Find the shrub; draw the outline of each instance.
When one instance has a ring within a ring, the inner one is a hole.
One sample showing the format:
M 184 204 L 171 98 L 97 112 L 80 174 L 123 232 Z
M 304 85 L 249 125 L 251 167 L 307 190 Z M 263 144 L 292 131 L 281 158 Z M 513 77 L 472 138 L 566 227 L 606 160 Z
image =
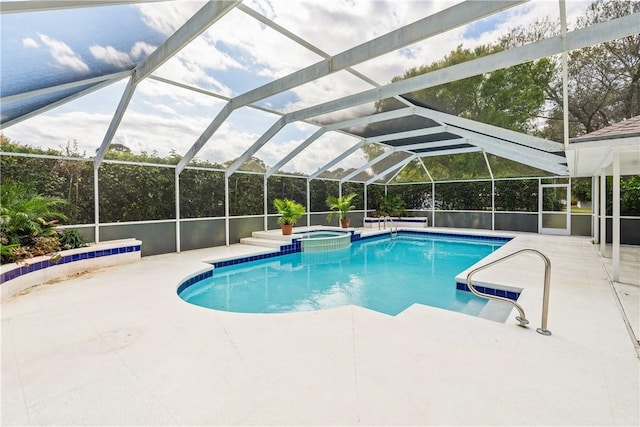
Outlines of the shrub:
M 33 190 L 33 186 L 5 181 L 2 185 L 0 195 L 0 242 L 3 247 L 0 253 L 2 263 L 9 263 L 36 256 L 55 253 L 61 249 L 58 234 L 54 228 L 58 221 L 67 219 L 56 208 L 66 203 L 63 199 L 41 196 Z

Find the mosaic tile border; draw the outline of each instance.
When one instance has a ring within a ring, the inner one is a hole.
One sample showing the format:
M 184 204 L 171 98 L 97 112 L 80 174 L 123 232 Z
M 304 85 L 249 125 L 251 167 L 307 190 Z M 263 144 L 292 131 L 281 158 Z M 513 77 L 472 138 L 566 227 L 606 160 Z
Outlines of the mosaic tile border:
M 464 238 L 466 239 L 477 240 L 492 241 L 507 242 L 511 241 L 514 237 L 498 236 L 472 235 L 451 233 L 439 232 L 424 231 L 412 230 L 401 230 L 398 232 L 400 235 L 405 234 L 414 234 L 431 236 L 444 237 Z
M 213 270 L 210 270 L 203 273 L 196 275 L 185 281 L 178 287 L 177 293 L 179 294 L 184 290 L 196 283 L 208 278 L 212 277 L 213 273 Z
M 106 256 L 137 252 L 141 251 L 141 245 L 132 245 L 123 247 L 108 249 L 97 250 L 69 255 L 65 255 L 55 262 L 50 259 L 29 264 L 26 260 L 26 264 L 18 268 L 15 268 L 0 275 L 0 283 L 4 284 L 9 281 L 33 272 L 48 268 L 73 262 L 98 258 Z
M 517 301 L 520 295 L 520 292 L 516 292 L 508 291 L 501 289 L 496 289 L 484 286 L 476 285 L 474 287 L 480 292 L 485 294 L 511 299 L 509 300 Z M 471 292 L 468 287 L 466 283 L 456 282 L 456 289 L 462 291 Z

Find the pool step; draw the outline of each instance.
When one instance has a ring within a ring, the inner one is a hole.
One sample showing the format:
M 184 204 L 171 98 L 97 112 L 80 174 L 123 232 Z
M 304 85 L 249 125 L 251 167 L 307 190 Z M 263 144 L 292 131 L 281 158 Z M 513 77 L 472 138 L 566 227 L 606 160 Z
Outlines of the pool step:
M 254 237 L 241 238 L 240 243 L 249 245 L 265 247 L 274 249 L 279 250 L 281 246 L 290 243 L 282 240 L 277 240 L 269 239 Z
M 252 232 L 252 237 L 262 239 L 285 242 L 286 244 L 290 244 L 292 237 L 291 235 L 284 235 L 278 230 L 277 232 L 271 231 L 256 231 Z

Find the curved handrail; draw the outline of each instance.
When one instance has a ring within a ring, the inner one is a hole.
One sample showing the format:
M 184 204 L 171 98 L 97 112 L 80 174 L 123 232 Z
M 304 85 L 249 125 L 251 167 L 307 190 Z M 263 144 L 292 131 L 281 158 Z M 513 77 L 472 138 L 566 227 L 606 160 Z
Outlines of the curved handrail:
M 388 220 L 390 224 L 389 224 L 391 235 L 392 237 L 394 234 L 394 226 L 395 226 L 395 234 L 397 235 L 398 229 L 397 225 L 396 227 L 394 224 L 393 220 L 390 215 L 389 217 L 388 215 L 384 217 L 384 227 L 386 230 L 386 226 L 387 220 Z
M 538 250 L 525 248 L 493 261 L 470 271 L 467 276 L 467 286 L 471 292 L 477 296 L 504 302 L 511 304 L 518 310 L 520 315 L 515 318 L 520 322 L 519 326 L 524 327 L 530 322 L 526 318 L 523 308 L 514 301 L 507 298 L 482 293 L 475 288 L 471 281 L 472 276 L 476 273 L 498 263 L 524 252 L 531 252 L 535 253 L 541 257 L 545 264 L 545 274 L 543 296 L 543 302 L 541 327 L 535 330 L 542 335 L 551 335 L 551 333 L 547 328 L 548 311 L 549 301 L 550 277 L 550 272 L 551 264 L 549 258 Z

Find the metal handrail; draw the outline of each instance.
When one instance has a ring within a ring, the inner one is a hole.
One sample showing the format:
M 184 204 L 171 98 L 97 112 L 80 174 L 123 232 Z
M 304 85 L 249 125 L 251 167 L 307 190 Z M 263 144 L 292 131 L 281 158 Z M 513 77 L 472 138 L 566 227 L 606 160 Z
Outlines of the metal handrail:
M 396 237 L 398 232 L 398 228 L 399 227 L 395 226 L 395 232 L 394 231 L 394 226 L 393 219 L 389 216 L 385 216 L 384 219 L 384 227 L 386 230 L 386 225 L 388 219 L 389 223 L 389 227 L 391 232 L 391 235 L 392 237 L 395 233 Z
M 516 316 L 516 320 L 520 322 L 519 326 L 524 327 L 530 322 L 526 318 L 523 308 L 514 301 L 507 298 L 486 294 L 479 291 L 475 288 L 471 281 L 472 276 L 477 272 L 485 269 L 524 252 L 531 252 L 535 253 L 541 257 L 545 264 L 545 272 L 543 296 L 542 318 L 541 327 L 536 329 L 537 332 L 547 336 L 552 334 L 547 328 L 550 281 L 550 272 L 551 264 L 549 258 L 538 250 L 527 248 L 520 250 L 484 265 L 476 268 L 469 272 L 467 276 L 467 286 L 472 293 L 478 296 L 504 302 L 511 304 L 518 310 L 520 315 Z

